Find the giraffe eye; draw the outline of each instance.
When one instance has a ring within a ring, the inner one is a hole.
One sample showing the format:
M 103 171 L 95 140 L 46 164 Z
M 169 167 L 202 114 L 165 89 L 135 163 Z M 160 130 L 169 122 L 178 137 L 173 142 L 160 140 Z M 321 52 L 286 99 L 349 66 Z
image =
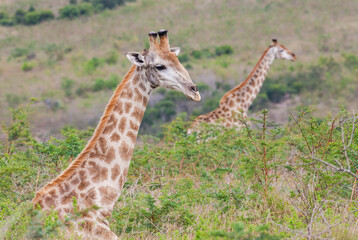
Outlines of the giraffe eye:
M 155 68 L 159 71 L 165 70 L 167 68 L 163 65 L 156 65 Z
M 280 50 L 278 51 L 280 52 L 284 52 L 284 50 L 282 49 Z

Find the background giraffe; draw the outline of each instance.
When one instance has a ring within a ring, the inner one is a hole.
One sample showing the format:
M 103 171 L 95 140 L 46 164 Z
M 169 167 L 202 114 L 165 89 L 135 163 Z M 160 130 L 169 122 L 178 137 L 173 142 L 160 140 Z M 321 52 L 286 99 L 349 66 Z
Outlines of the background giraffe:
M 196 86 L 192 81 L 188 73 L 178 60 L 179 48 L 170 48 L 166 29 L 158 32 L 160 39 L 160 43 L 157 42 L 157 33 L 149 32 L 150 48 L 142 53 L 130 52 L 126 54 L 130 62 L 134 65 L 114 92 L 96 129 L 91 139 L 83 150 L 64 172 L 37 192 L 32 203 L 40 205 L 43 210 L 55 209 L 62 218 L 68 213 L 73 212 L 73 196 L 77 199 L 78 210 L 83 210 L 94 205 L 98 206 L 99 210 L 92 210 L 75 222 L 76 231 L 86 237 L 92 239 L 117 239 L 116 235 L 110 231 L 106 218 L 110 216 L 125 181 L 136 140 L 140 124 L 150 96 L 153 90 L 160 86 L 178 90 L 192 100 L 199 101 L 201 98 Z
M 242 114 L 242 117 L 247 117 L 247 112 L 260 90 L 266 77 L 268 70 L 275 59 L 285 59 L 293 61 L 296 61 L 296 56 L 284 46 L 282 44 L 278 44 L 276 39 L 273 39 L 273 44 L 268 47 L 263 54 L 246 80 L 225 94 L 220 101 L 218 108 L 209 113 L 197 117 L 192 124 L 192 128 L 197 127 L 201 122 L 216 123 L 228 127 L 234 127 L 232 126 L 240 127 L 244 124 L 238 120 L 238 114 Z M 188 132 L 192 132 L 191 128 Z

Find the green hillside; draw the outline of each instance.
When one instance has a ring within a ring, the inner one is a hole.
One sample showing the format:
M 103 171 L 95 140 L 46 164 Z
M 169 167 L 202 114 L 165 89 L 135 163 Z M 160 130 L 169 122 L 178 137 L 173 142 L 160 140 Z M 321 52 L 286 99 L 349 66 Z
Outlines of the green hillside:
M 356 100 L 357 40 L 358 28 L 355 15 L 358 8 L 357 1 L 346 1 L 342 3 L 335 1 L 305 1 L 301 2 L 281 1 L 273 3 L 257 1 L 216 1 L 212 2 L 200 1 L 158 1 L 128 1 L 124 6 L 71 20 L 63 19 L 55 19 L 31 26 L 16 25 L 12 27 L 0 27 L 0 50 L 1 54 L 0 77 L 1 94 L 0 99 L 1 121 L 10 121 L 9 107 L 13 107 L 32 98 L 38 99 L 32 116 L 32 126 L 39 135 L 48 137 L 67 125 L 83 128 L 95 126 L 110 96 L 115 83 L 120 81 L 131 66 L 123 54 L 128 51 L 139 51 L 148 45 L 147 34 L 150 30 L 169 29 L 171 44 L 182 48 L 181 59 L 196 83 L 205 83 L 210 86 L 202 85 L 203 101 L 196 105 L 178 95 L 175 105 L 168 108 L 162 107 L 163 121 L 171 120 L 177 113 L 186 111 L 198 114 L 214 109 L 222 95 L 231 87 L 244 80 L 274 36 L 299 57 L 296 63 L 276 61 L 268 75 L 270 81 L 264 82 L 267 88 L 270 83 L 281 83 L 272 88 L 287 91 L 289 95 L 282 99 L 271 101 L 263 94 L 254 104 L 254 111 L 265 106 L 273 110 L 274 118 L 285 122 L 292 107 L 301 103 L 320 105 L 322 109 L 336 109 L 342 103 L 351 108 L 355 107 L 352 103 Z M 34 1 L 9 1 L 2 4 L 0 9 L 11 15 L 19 8 L 27 10 L 31 4 L 36 9 L 51 9 L 57 17 L 60 9 L 69 3 L 65 1 Z M 341 72 L 327 74 L 324 69 L 316 76 L 310 75 L 310 68 L 328 66 L 320 58 L 332 58 L 339 66 Z M 280 84 L 285 85 L 288 78 L 304 85 L 299 91 L 281 88 Z M 219 56 L 215 55 L 215 49 L 224 45 L 232 46 L 233 54 Z M 158 90 L 150 103 L 152 106 L 165 96 L 164 90 Z M 158 132 L 159 127 L 143 124 L 149 134 Z M 307 82 L 316 80 L 311 77 L 318 78 L 316 86 L 305 86 Z M 351 67 L 347 68 L 345 62 L 349 56 L 352 60 Z M 302 72 L 307 75 L 302 78 Z

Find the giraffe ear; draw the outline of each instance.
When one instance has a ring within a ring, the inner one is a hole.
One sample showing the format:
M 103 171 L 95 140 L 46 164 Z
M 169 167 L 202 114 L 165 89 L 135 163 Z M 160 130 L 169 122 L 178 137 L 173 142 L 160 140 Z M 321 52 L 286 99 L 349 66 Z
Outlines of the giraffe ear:
M 129 52 L 125 54 L 129 61 L 134 65 L 139 66 L 143 66 L 144 64 L 144 57 L 138 52 Z
M 173 47 L 169 49 L 171 50 L 170 51 L 175 53 L 177 57 L 179 54 L 181 49 L 178 47 Z

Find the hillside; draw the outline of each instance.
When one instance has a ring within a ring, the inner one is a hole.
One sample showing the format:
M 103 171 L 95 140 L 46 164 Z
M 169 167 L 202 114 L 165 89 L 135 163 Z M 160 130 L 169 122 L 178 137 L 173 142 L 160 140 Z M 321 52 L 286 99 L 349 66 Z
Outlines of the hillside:
M 180 60 L 198 86 L 203 101 L 197 103 L 188 100 L 180 93 L 160 88 L 152 96 L 143 119 L 130 167 L 120 170 L 127 178 L 111 216 L 106 218 L 112 231 L 122 239 L 250 239 L 265 240 L 288 239 L 357 239 L 358 231 L 357 213 L 358 209 L 358 106 L 358 26 L 357 22 L 358 2 L 326 0 L 310 1 L 206 0 L 192 1 L 138 0 L 132 1 L 110 0 L 60 0 L 6 0 L 0 2 L 0 26 L 0 41 L 0 239 L 69 239 L 65 229 L 71 221 L 84 216 L 100 207 L 93 205 L 87 209 L 79 209 L 76 197 L 72 198 L 73 210 L 63 219 L 59 219 L 57 211 L 41 212 L 29 203 L 37 191 L 66 168 L 87 143 L 114 89 L 131 66 L 123 53 L 141 50 L 149 45 L 147 35 L 150 30 L 168 29 L 171 46 L 181 47 Z M 198 132 L 187 134 L 191 118 L 214 109 L 224 94 L 247 77 L 273 37 L 297 55 L 297 62 L 275 60 L 259 94 L 250 110 L 250 125 L 239 129 L 202 124 Z M 108 171 L 103 171 L 103 179 L 109 179 Z M 101 1 L 113 6 L 106 10 Z M 75 235 L 70 239 L 80 239 Z
M 182 48 L 182 60 L 196 83 L 203 83 L 203 100 L 199 105 L 177 96 L 174 112 L 165 108 L 161 111 L 164 116 L 161 121 L 172 120 L 177 113 L 185 111 L 199 114 L 213 109 L 224 92 L 245 79 L 262 53 L 271 42 L 271 38 L 275 37 L 299 57 L 296 63 L 276 61 L 268 74 L 270 81 L 284 83 L 287 76 L 294 76 L 296 81 L 300 81 L 298 74 L 313 66 L 327 66 L 319 58 L 332 58 L 342 66 L 346 59 L 342 54 L 358 55 L 356 14 L 358 5 L 355 1 L 306 1 L 302 2 L 278 1 L 274 3 L 266 1 L 174 1 L 143 1 L 139 0 L 111 10 L 72 20 L 56 19 L 32 26 L 17 25 L 12 27 L 0 27 L 0 51 L 1 55 L 0 74 L 0 121 L 10 121 L 9 107 L 13 107 L 32 98 L 38 99 L 31 116 L 32 127 L 38 136 L 47 138 L 67 125 L 83 128 L 95 126 L 112 92 L 110 88 L 123 77 L 131 66 L 123 54 L 128 51 L 139 51 L 148 45 L 147 34 L 150 30 L 169 29 L 171 44 Z M 265 97 L 255 103 L 253 110 L 267 107 L 272 110 L 273 118 L 286 122 L 290 113 L 295 106 L 301 104 L 319 105 L 322 113 L 327 109 L 337 109 L 341 103 L 355 109 L 357 82 L 356 73 L 357 67 L 344 69 L 327 80 L 326 73 L 322 73 L 322 81 L 329 81 L 329 89 L 321 89 L 319 84 L 313 89 L 303 89 L 298 93 L 290 93 L 274 103 Z M 12 13 L 19 8 L 27 9 L 31 5 L 38 9 L 52 9 L 57 17 L 59 9 L 68 3 L 64 0 L 54 3 L 47 1 L 34 0 L 30 1 L 6 1 L 1 4 L 0 9 Z M 232 55 L 215 56 L 215 48 L 223 45 L 230 45 L 234 51 Z M 163 90 L 157 90 L 150 103 L 151 107 L 166 96 Z M 341 88 L 350 88 L 350 91 L 335 91 L 333 86 L 341 84 L 343 77 L 347 82 Z M 152 133 L 158 132 L 159 127 L 147 123 L 145 132 Z M 108 88 L 99 86 L 104 81 L 111 82 Z M 198 57 L 193 51 L 201 52 Z M 304 81 L 310 81 L 310 75 Z

